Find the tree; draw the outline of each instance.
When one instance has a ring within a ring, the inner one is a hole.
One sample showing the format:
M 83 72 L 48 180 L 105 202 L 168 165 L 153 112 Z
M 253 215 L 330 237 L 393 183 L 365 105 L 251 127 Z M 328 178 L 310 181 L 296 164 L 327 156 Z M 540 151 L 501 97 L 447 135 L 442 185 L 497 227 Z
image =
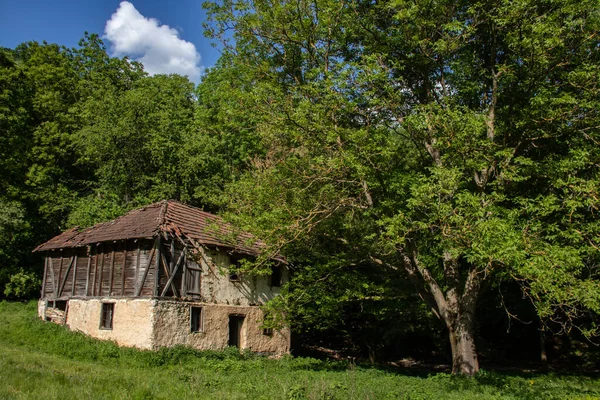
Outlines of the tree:
M 31 252 L 32 248 L 65 228 L 67 217 L 78 204 L 78 197 L 86 194 L 93 182 L 93 165 L 82 158 L 77 143 L 77 132 L 81 130 L 85 120 L 84 105 L 90 97 L 106 91 L 125 90 L 136 80 L 145 75 L 139 64 L 123 59 L 110 58 L 98 35 L 86 35 L 75 50 L 54 44 L 31 42 L 21 44 L 14 49 L 0 49 L 0 167 L 0 206 L 6 218 L 0 224 L 3 237 L 0 242 L 0 293 L 18 297 L 30 295 L 37 282 L 33 275 L 43 266 Z M 4 286 L 11 280 L 10 286 Z
M 80 163 L 92 164 L 97 180 L 90 185 L 92 193 L 83 198 L 75 214 L 71 216 L 71 223 L 88 225 L 103 219 L 115 217 L 129 208 L 150 203 L 166 198 L 179 198 L 182 188 L 180 166 L 184 159 L 183 144 L 193 126 L 194 106 L 192 95 L 194 86 L 187 78 L 176 75 L 159 75 L 137 79 L 126 91 L 109 87 L 97 92 L 81 105 L 83 120 L 82 128 L 77 134 L 76 144 L 81 155 Z
M 452 351 L 452 373 L 474 375 L 479 369 L 475 341 L 475 310 L 482 285 L 502 279 L 516 280 L 537 307 L 540 318 L 558 320 L 566 331 L 575 326 L 582 312 L 600 312 L 600 290 L 598 282 L 598 198 L 599 168 L 598 139 L 599 13 L 596 2 L 521 0 L 514 2 L 394 1 L 376 2 L 225 0 L 207 5 L 215 23 L 209 33 L 217 37 L 233 28 L 234 40 L 227 51 L 232 63 L 221 67 L 243 69 L 237 90 L 253 98 L 254 131 L 265 147 L 264 155 L 256 155 L 251 173 L 229 187 L 232 211 L 245 216 L 246 226 L 271 241 L 273 252 L 282 251 L 293 262 L 318 251 L 351 262 L 370 263 L 373 268 L 402 269 L 421 297 L 446 326 Z

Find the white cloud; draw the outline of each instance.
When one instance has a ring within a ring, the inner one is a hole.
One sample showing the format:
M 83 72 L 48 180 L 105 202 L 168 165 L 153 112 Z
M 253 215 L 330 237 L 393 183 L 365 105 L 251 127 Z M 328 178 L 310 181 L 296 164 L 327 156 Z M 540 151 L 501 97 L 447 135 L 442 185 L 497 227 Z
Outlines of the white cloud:
M 192 43 L 179 38 L 178 31 L 166 25 L 161 25 L 157 19 L 144 17 L 129 1 L 122 1 L 116 11 L 106 23 L 104 35 L 112 43 L 112 50 L 115 55 L 121 56 L 126 55 L 142 63 L 146 71 L 152 75 L 174 73 L 186 75 L 193 81 L 198 82 L 201 73 L 200 60 L 200 55 Z

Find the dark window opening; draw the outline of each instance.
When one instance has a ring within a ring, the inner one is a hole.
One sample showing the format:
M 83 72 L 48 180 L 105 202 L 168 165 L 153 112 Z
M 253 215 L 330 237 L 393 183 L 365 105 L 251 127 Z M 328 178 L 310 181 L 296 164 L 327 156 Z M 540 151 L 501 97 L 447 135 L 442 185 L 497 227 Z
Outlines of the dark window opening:
M 102 303 L 101 314 L 101 321 L 100 328 L 103 329 L 107 329 L 112 330 L 113 326 L 114 304 L 115 303 Z
M 200 307 L 191 307 L 190 318 L 190 322 L 191 332 L 202 332 L 202 308 Z
M 280 287 L 282 283 L 282 274 L 281 267 L 279 266 L 273 266 L 271 271 L 271 275 L 270 280 L 271 281 L 270 286 L 273 287 Z
M 61 311 L 66 311 L 67 307 L 67 300 L 57 300 L 50 302 L 51 304 L 51 308 L 53 308 L 57 309 Z
M 262 330 L 262 334 L 266 336 L 272 336 L 273 334 L 273 328 L 263 328 Z

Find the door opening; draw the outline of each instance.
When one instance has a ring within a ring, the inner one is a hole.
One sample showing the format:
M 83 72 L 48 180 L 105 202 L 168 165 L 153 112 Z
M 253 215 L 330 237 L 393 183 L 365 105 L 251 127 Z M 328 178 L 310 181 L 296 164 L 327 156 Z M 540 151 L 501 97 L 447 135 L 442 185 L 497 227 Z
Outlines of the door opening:
M 241 345 L 242 332 L 242 328 L 244 320 L 244 316 L 238 315 L 229 315 L 229 339 L 228 346 L 234 346 L 239 348 Z

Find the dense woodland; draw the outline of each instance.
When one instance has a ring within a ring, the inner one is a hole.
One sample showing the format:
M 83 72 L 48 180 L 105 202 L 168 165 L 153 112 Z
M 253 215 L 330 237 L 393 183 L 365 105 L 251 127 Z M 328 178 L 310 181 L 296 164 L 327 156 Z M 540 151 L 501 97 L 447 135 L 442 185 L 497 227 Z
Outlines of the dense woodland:
M 475 374 L 480 362 L 512 364 L 530 362 L 593 364 L 599 361 L 597 346 L 600 305 L 600 146 L 600 8 L 597 1 L 403 1 L 251 1 L 223 0 L 204 4 L 211 18 L 206 36 L 223 44 L 223 55 L 197 86 L 181 75 L 148 75 L 138 62 L 111 57 L 98 35 L 86 34 L 76 49 L 32 41 L 0 52 L 0 295 L 12 299 L 38 296 L 41 261 L 30 253 L 33 247 L 70 226 L 86 226 L 112 218 L 128 210 L 163 199 L 177 199 L 219 214 L 264 239 L 270 246 L 264 258 L 245 266 L 247 274 L 265 272 L 269 255 L 284 254 L 294 268 L 294 279 L 270 307 L 274 326 L 285 317 L 307 346 L 332 348 L 345 355 L 378 361 L 409 356 L 451 363 L 453 373 Z

